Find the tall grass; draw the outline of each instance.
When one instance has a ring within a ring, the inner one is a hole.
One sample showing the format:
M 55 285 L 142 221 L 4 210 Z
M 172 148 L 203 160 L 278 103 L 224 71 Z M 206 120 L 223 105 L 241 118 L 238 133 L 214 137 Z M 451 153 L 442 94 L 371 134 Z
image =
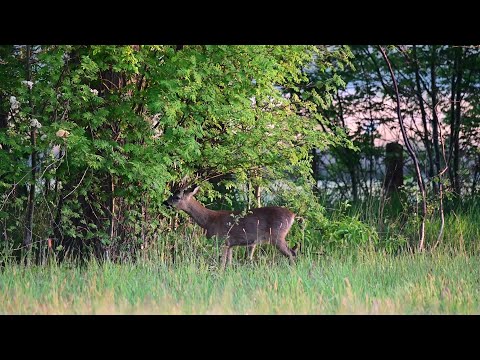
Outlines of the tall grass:
M 394 206 L 382 203 L 382 199 L 378 197 L 370 197 L 365 201 L 347 206 L 341 205 L 329 210 L 331 219 L 337 219 L 351 217 L 358 219 L 376 229 L 380 240 L 380 245 L 387 250 L 400 251 L 410 251 L 416 247 L 419 237 L 420 219 L 415 205 L 403 203 L 403 210 L 397 202 Z M 469 199 L 461 203 L 449 204 L 445 213 L 445 225 L 442 240 L 437 243 L 441 225 L 440 215 L 438 211 L 438 204 L 435 204 L 434 200 L 430 200 L 430 204 L 425 229 L 425 243 L 427 251 L 435 249 L 441 252 L 479 254 L 480 250 L 480 202 Z
M 276 314 L 463 314 L 480 313 L 480 260 L 477 256 L 436 254 L 385 256 L 377 252 L 354 257 L 350 256 L 339 258 L 309 255 L 301 257 L 295 266 L 290 266 L 284 258 L 260 254 L 253 263 L 237 258 L 235 264 L 224 272 L 218 271 L 218 263 L 209 258 L 183 259 L 173 265 L 147 258 L 135 263 L 116 264 L 109 262 L 99 263 L 92 261 L 82 267 L 65 264 L 41 267 L 5 266 L 0 273 L 0 313 L 5 314 Z
M 198 227 L 183 225 L 174 233 L 159 234 L 159 240 L 144 250 L 138 258 L 124 261 L 120 263 L 89 261 L 80 265 L 69 261 L 58 263 L 52 257 L 46 266 L 24 266 L 5 258 L 0 269 L 0 314 L 289 314 L 480 314 L 480 279 L 479 234 L 480 212 L 474 205 L 447 214 L 444 237 L 441 244 L 433 250 L 432 246 L 439 231 L 439 220 L 432 216 L 427 223 L 427 251 L 423 253 L 411 253 L 401 240 L 412 242 L 418 235 L 414 216 L 390 216 L 382 228 L 374 214 L 376 207 L 370 204 L 367 210 L 359 208 L 341 209 L 328 215 L 331 226 L 310 239 L 309 245 L 303 248 L 294 267 L 274 248 L 267 245 L 259 246 L 252 263 L 246 259 L 245 248 L 234 248 L 234 265 L 223 272 L 219 270 L 220 244 L 205 238 Z M 369 241 L 371 234 L 362 234 L 364 222 L 379 231 L 378 242 L 373 245 Z M 297 231 L 292 233 L 289 240 L 298 241 L 301 234 Z M 316 246 L 330 238 L 330 248 Z

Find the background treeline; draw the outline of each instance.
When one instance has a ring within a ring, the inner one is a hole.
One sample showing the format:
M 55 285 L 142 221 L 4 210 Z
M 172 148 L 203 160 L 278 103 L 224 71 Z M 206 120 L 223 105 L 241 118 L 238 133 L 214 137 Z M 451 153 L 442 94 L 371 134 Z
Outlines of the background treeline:
M 439 191 L 439 175 L 445 170 L 444 184 L 451 190 L 451 195 L 458 198 L 473 195 L 477 192 L 480 154 L 478 150 L 479 126 L 480 46 L 445 46 L 435 45 L 421 46 L 395 46 L 390 49 L 389 56 L 399 84 L 402 114 L 412 143 L 422 164 L 421 170 L 432 196 L 436 196 Z M 356 152 L 340 147 L 319 166 L 320 176 L 336 183 L 337 197 L 357 199 L 367 197 L 380 189 L 374 185 L 383 183 L 385 173 L 384 168 L 385 142 L 402 141 L 396 113 L 394 91 L 386 65 L 377 47 L 369 46 L 352 46 L 355 70 L 348 68 L 338 74 L 348 83 L 347 87 L 337 89 L 333 105 L 322 113 L 331 125 L 348 129 L 349 139 L 362 151 Z M 407 161 L 404 173 L 413 174 Z M 344 176 L 338 176 L 340 171 Z
M 393 88 L 386 65 L 376 46 L 197 46 L 184 45 L 150 46 L 24 46 L 0 46 L 0 251 L 4 260 L 31 251 L 37 261 L 42 262 L 48 253 L 86 258 L 92 256 L 114 260 L 135 258 L 144 248 L 169 242 L 173 230 L 188 229 L 185 215 L 171 213 L 160 204 L 179 184 L 198 182 L 203 190 L 198 198 L 210 208 L 238 209 L 270 204 L 290 206 L 302 220 L 292 233 L 291 241 L 302 241 L 306 249 L 318 252 L 361 245 L 391 251 L 414 246 L 418 236 L 416 231 L 418 196 L 409 156 L 404 155 L 404 185 L 395 189 L 395 203 L 385 193 L 384 155 L 386 142 L 401 141 L 396 117 Z M 429 198 L 429 222 L 427 246 L 437 246 L 439 199 L 444 197 L 447 215 L 457 210 L 475 197 L 479 173 L 478 132 L 478 47 L 434 46 L 389 46 L 388 53 L 399 83 L 402 112 L 422 167 Z M 455 219 L 447 217 L 445 240 L 459 230 L 447 222 Z M 473 239 L 479 232 L 466 227 L 463 232 Z M 474 239 L 463 242 L 474 246 Z M 469 227 L 473 217 L 463 225 Z
M 479 74 L 480 67 L 479 46 L 429 45 L 387 46 L 388 57 L 398 84 L 398 96 L 401 115 L 409 141 L 419 162 L 421 177 L 425 185 L 426 205 L 426 247 L 432 249 L 442 244 L 458 249 L 478 250 L 478 203 L 477 199 L 480 164 L 479 139 Z M 332 206 L 340 200 L 349 201 L 355 205 L 349 210 L 364 222 L 374 226 L 387 247 L 398 248 L 402 243 L 408 248 L 415 246 L 420 234 L 418 227 L 422 213 L 422 194 L 419 190 L 412 160 L 405 150 L 405 143 L 401 133 L 397 113 L 396 94 L 387 64 L 378 46 L 351 46 L 354 68 L 339 69 L 337 73 L 347 84 L 346 88 L 337 88 L 331 107 L 320 110 L 330 127 L 343 127 L 358 151 L 336 145 L 326 152 L 316 152 L 315 178 L 319 180 L 320 191 Z M 403 167 L 391 174 L 392 155 L 399 157 Z M 314 79 L 324 79 L 324 74 L 314 74 Z

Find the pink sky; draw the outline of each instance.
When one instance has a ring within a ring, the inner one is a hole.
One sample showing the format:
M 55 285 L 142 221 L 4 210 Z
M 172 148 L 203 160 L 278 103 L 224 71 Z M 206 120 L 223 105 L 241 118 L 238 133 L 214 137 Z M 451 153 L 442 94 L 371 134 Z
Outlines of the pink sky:
M 385 110 L 380 112 L 372 111 L 372 117 L 377 124 L 379 119 L 386 118 L 393 118 L 394 120 L 387 125 L 385 123 L 378 126 L 377 130 L 381 137 L 374 142 L 375 146 L 384 146 L 386 143 L 396 141 L 403 145 L 404 145 L 403 136 L 402 136 L 396 112 L 396 102 L 386 97 L 383 102 Z M 418 110 L 418 114 L 414 114 L 414 123 L 411 116 L 402 112 L 404 119 L 404 124 L 410 137 L 413 139 L 414 131 L 410 129 L 412 126 L 418 128 L 419 131 L 423 132 L 423 125 L 420 112 Z M 350 129 L 352 134 L 357 128 L 357 123 L 360 119 L 365 123 L 370 120 L 370 114 L 358 112 L 355 116 L 346 116 L 346 124 Z M 437 109 L 439 120 L 442 127 L 441 132 L 444 138 L 449 134 L 449 125 L 443 124 L 444 115 L 440 110 L 440 105 Z M 430 124 L 431 114 L 431 110 L 426 108 L 428 125 Z M 431 126 L 428 126 L 430 136 L 432 131 Z M 373 101 L 380 102 L 380 98 L 378 97 Z

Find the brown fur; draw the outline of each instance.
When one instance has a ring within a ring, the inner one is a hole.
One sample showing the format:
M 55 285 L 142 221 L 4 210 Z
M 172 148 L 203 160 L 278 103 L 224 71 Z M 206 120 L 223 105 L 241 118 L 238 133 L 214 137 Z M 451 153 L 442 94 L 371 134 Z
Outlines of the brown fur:
M 233 246 L 247 246 L 252 247 L 252 257 L 255 244 L 268 243 L 276 246 L 282 254 L 288 257 L 293 264 L 296 253 L 296 246 L 292 249 L 289 248 L 285 239 L 293 223 L 295 217 L 294 213 L 287 209 L 282 207 L 267 207 L 257 208 L 250 211 L 243 215 L 238 211 L 217 211 L 208 209 L 195 199 L 194 196 L 198 191 L 200 187 L 196 187 L 192 191 L 180 190 L 170 197 L 165 203 L 168 205 L 188 213 L 198 225 L 205 229 L 207 238 L 215 236 L 225 241 L 225 246 L 224 253 L 222 257 L 222 268 L 225 268 L 227 257 L 230 265 L 231 263 Z

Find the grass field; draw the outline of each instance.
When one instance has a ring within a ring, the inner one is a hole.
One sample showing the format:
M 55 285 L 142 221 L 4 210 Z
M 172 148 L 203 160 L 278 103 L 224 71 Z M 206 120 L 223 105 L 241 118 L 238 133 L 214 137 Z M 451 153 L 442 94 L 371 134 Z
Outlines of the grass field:
M 130 264 L 98 263 L 92 262 L 82 266 L 58 265 L 24 267 L 11 264 L 0 269 L 0 314 L 7 314 L 476 314 L 480 313 L 480 258 L 463 254 L 423 254 L 394 256 L 374 253 L 351 257 L 330 258 L 307 255 L 301 256 L 293 268 L 283 257 L 259 255 L 253 263 L 237 258 L 232 267 L 223 272 L 218 271 L 215 260 L 201 258 L 181 261 L 171 265 L 149 259 Z

